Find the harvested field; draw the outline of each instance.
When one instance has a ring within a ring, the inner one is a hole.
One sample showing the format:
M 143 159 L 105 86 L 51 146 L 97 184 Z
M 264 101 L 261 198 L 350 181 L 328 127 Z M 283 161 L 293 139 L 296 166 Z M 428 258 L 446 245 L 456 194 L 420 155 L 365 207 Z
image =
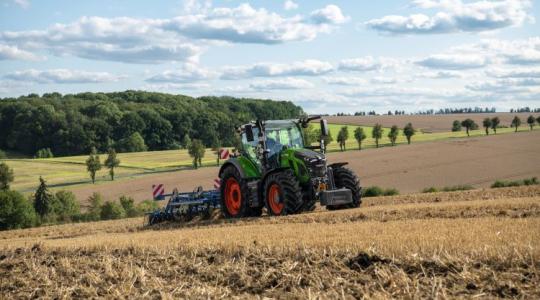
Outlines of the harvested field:
M 384 127 L 389 127 L 396 125 L 401 128 L 411 121 L 415 128 L 421 129 L 427 132 L 447 132 L 451 130 L 451 125 L 454 120 L 463 120 L 467 118 L 472 118 L 481 128 L 483 119 L 487 117 L 492 118 L 496 116 L 500 118 L 501 122 L 500 125 L 510 127 L 511 122 L 515 115 L 520 117 L 522 121 L 522 128 L 528 127 L 525 121 L 530 114 L 538 117 L 540 114 L 536 113 L 482 113 L 480 114 L 461 114 L 439 115 L 406 115 L 390 116 L 386 115 L 372 116 L 332 116 L 326 117 L 329 123 L 355 125 L 372 126 L 377 123 L 381 124 Z
M 503 297 L 540 298 L 540 186 L 491 190 L 411 195 L 368 199 L 363 208 L 339 211 L 322 211 L 286 217 L 267 217 L 238 220 L 218 220 L 166 225 L 145 230 L 141 218 L 125 220 L 47 227 L 0 232 L 0 293 L 8 298 L 27 297 L 69 297 L 82 298 L 95 297 L 204 298 L 237 297 L 242 298 L 265 297 L 283 298 L 436 297 Z
M 519 179 L 536 176 L 540 178 L 540 169 L 537 162 L 540 151 L 540 131 L 535 131 L 475 138 L 467 138 L 435 142 L 406 145 L 329 154 L 329 162 L 348 161 L 352 169 L 359 174 L 363 186 L 377 185 L 384 187 L 395 187 L 402 193 L 414 193 L 431 186 L 438 187 L 467 184 L 477 187 L 489 187 L 496 179 Z M 94 186 L 85 186 L 72 189 L 80 200 L 84 200 L 94 192 L 99 192 L 109 199 L 117 199 L 122 195 L 129 195 L 140 201 L 151 197 L 151 184 L 164 183 L 168 192 L 177 187 L 182 191 L 190 191 L 201 183 L 205 189 L 211 189 L 218 172 L 216 166 L 196 170 L 169 172 L 149 175 L 142 177 Z

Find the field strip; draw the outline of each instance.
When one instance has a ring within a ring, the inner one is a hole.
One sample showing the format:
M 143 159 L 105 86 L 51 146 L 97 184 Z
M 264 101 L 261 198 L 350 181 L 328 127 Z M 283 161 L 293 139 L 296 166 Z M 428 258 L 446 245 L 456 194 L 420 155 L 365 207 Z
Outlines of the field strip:
M 236 220 L 193 221 L 188 223 L 173 223 L 142 230 L 142 221 L 133 223 L 128 226 L 116 228 L 93 228 L 93 224 L 99 225 L 100 223 L 89 224 L 88 229 L 82 228 L 75 228 L 71 229 L 53 226 L 46 230 L 31 231 L 27 229 L 27 234 L 18 234 L 14 232 L 7 232 L 0 236 L 0 247 L 17 244 L 27 244 L 38 241 L 62 243 L 68 241 L 83 239 L 104 234 L 123 234 L 153 232 L 158 235 L 174 232 L 182 236 L 186 232 L 227 228 L 231 231 L 243 232 L 247 228 L 251 226 L 267 226 L 269 230 L 280 230 L 276 227 L 281 226 L 285 227 L 297 224 L 320 226 L 340 226 L 344 225 L 355 226 L 359 224 L 378 222 L 382 224 L 406 221 L 450 219 L 457 220 L 488 217 L 497 217 L 501 219 L 540 219 L 540 197 L 526 198 L 482 200 L 438 203 L 404 204 L 389 207 L 381 206 L 330 212 L 324 211 L 276 218 L 270 217 Z
M 480 200 L 507 198 L 513 198 L 536 197 L 540 196 L 540 186 L 525 186 L 521 187 L 514 187 L 491 189 L 480 189 L 465 191 L 431 193 L 411 194 L 386 197 L 380 197 L 364 198 L 363 200 L 362 207 L 386 205 L 392 205 L 408 203 L 442 202 Z
M 319 249 L 336 249 L 356 251 L 372 249 L 387 256 L 401 256 L 413 253 L 421 255 L 430 255 L 443 249 L 446 254 L 467 253 L 472 255 L 480 253 L 484 256 L 499 256 L 502 252 L 509 254 L 516 249 L 532 249 L 536 257 L 540 254 L 540 218 L 525 218 L 519 219 L 487 217 L 465 219 L 455 219 L 401 220 L 390 222 L 373 221 L 330 224 L 319 223 L 255 224 L 231 227 L 189 228 L 180 230 L 146 231 L 127 233 L 99 233 L 91 235 L 66 239 L 47 239 L 37 238 L 22 240 L 0 240 L 0 248 L 29 247 L 38 242 L 44 247 L 58 249 L 79 249 L 91 247 L 118 248 L 134 247 L 152 249 L 169 249 L 183 247 L 193 248 L 210 247 L 221 249 L 232 249 L 256 247 L 263 247 L 289 249 L 300 247 Z

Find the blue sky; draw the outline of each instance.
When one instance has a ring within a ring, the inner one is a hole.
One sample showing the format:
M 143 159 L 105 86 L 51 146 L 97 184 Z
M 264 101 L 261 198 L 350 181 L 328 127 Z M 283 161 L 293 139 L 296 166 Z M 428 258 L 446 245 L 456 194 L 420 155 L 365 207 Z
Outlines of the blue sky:
M 49 92 L 73 93 L 89 91 L 117 91 L 132 89 L 192 95 L 225 95 L 294 101 L 310 113 L 403 110 L 410 112 L 433 108 L 474 106 L 495 107 L 500 111 L 523 106 L 540 107 L 540 2 L 515 0 L 481 1 L 439 0 L 385 1 L 299 1 L 58 1 L 0 0 L 0 97 Z

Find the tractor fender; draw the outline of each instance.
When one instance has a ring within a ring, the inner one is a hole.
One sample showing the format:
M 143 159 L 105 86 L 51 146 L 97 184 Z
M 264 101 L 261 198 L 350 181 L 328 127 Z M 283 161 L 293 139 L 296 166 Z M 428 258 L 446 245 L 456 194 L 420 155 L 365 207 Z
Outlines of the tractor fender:
M 226 168 L 230 166 L 234 166 L 239 172 L 242 178 L 246 178 L 245 173 L 238 160 L 234 158 L 232 158 L 228 160 L 221 166 L 218 175 L 220 179 L 223 172 Z
M 286 167 L 281 167 L 272 170 L 264 174 L 259 182 L 258 187 L 258 197 L 259 199 L 263 199 L 264 195 L 263 194 L 264 184 L 268 176 L 275 173 L 286 170 L 290 170 L 290 168 Z
M 333 169 L 339 168 L 344 166 L 349 164 L 347 163 L 349 162 L 337 162 L 339 163 L 334 163 L 329 165 L 328 167 L 331 167 Z

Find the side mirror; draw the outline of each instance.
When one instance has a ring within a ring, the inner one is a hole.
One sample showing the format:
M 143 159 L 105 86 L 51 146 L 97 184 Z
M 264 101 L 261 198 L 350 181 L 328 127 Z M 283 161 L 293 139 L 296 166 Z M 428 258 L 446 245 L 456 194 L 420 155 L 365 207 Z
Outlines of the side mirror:
M 321 128 L 321 135 L 325 137 L 329 135 L 329 131 L 327 121 L 326 119 L 322 119 L 320 122 Z
M 254 140 L 254 136 L 253 129 L 251 124 L 247 124 L 249 125 L 245 125 L 244 129 L 246 136 L 247 142 L 253 142 Z

